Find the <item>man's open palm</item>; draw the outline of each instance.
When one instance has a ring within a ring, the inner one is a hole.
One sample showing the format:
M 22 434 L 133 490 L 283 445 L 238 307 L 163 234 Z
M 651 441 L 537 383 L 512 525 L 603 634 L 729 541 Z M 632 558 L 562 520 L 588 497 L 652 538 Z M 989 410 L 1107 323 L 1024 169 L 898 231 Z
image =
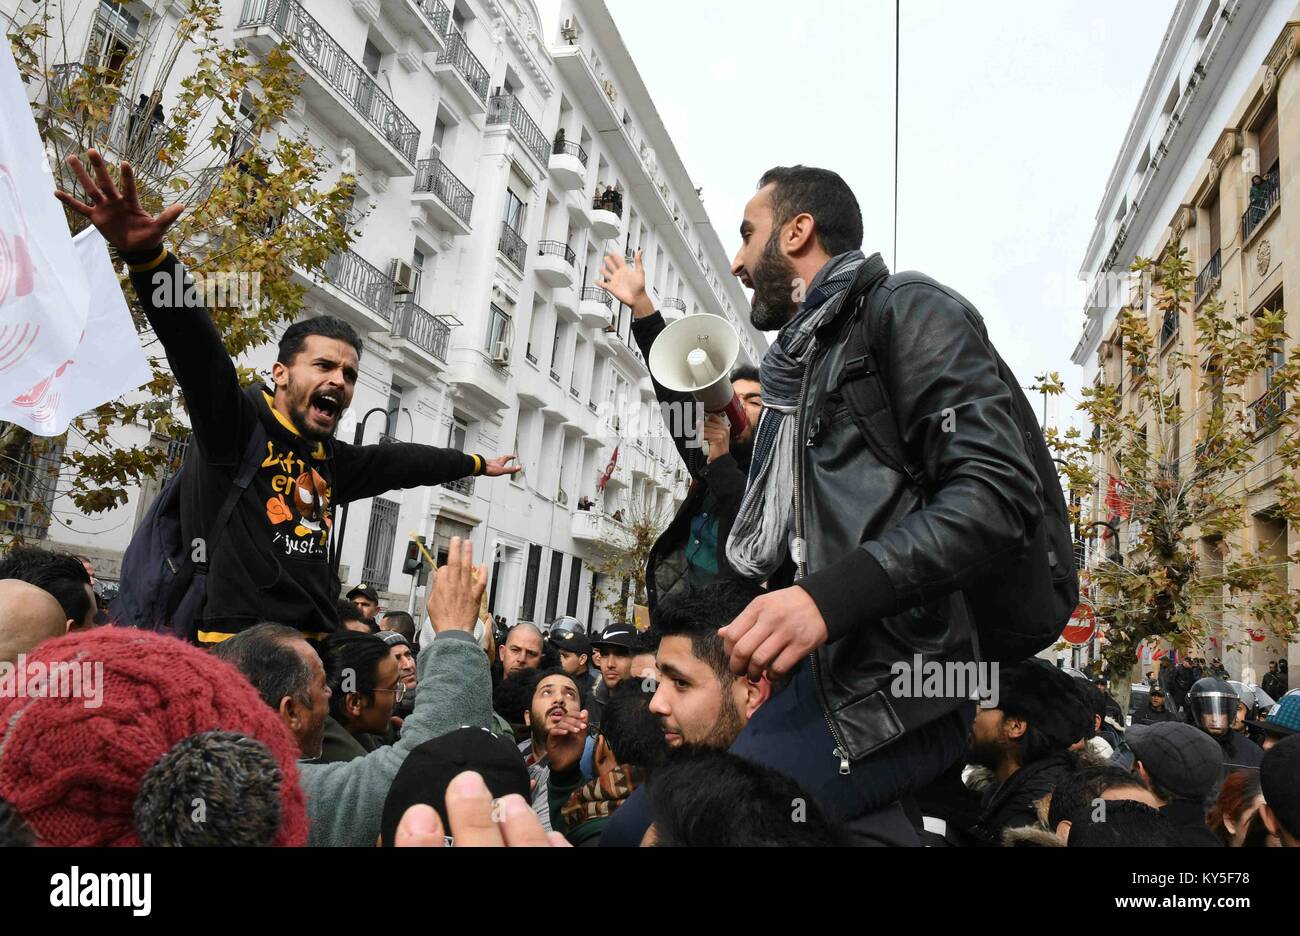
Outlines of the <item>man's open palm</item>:
M 608 292 L 621 303 L 630 307 L 635 305 L 638 298 L 645 294 L 645 271 L 641 262 L 641 251 L 637 250 L 632 264 L 628 264 L 622 255 L 615 253 L 605 254 L 601 276 L 595 284 Z
M 82 202 L 63 190 L 56 190 L 55 196 L 67 206 L 90 220 L 109 244 L 121 251 L 134 251 L 150 249 L 160 244 L 165 233 L 182 213 L 184 205 L 174 204 L 153 217 L 140 204 L 132 168 L 125 161 L 121 165 L 121 190 L 116 187 L 98 150 L 90 149 L 86 156 L 94 173 L 93 179 L 77 156 L 68 156 L 67 163 L 81 185 L 87 201 Z

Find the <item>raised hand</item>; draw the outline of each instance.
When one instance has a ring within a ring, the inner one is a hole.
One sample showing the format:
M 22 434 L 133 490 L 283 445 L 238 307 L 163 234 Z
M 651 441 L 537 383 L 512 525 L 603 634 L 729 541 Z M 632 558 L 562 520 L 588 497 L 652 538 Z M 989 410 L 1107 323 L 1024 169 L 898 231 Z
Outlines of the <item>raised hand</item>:
M 610 293 L 618 301 L 632 308 L 635 317 L 640 318 L 653 313 L 653 306 L 645 290 L 645 272 L 642 260 L 642 251 L 638 250 L 635 254 L 633 264 L 627 264 L 621 254 L 609 253 L 605 255 L 601 275 L 595 284 Z
M 546 750 L 552 772 L 560 772 L 570 769 L 580 761 L 585 747 L 589 714 L 586 709 L 574 714 L 566 714 L 551 726 L 546 741 Z
M 89 219 L 109 244 L 121 251 L 148 250 L 161 244 L 164 234 L 183 212 L 183 205 L 179 203 L 171 205 L 156 216 L 150 215 L 140 204 L 132 168 L 126 161 L 120 165 L 121 191 L 116 187 L 99 152 L 92 148 L 86 154 L 95 177 L 94 181 L 77 156 L 68 156 L 67 163 L 80 183 L 88 202 L 82 202 L 63 190 L 56 190 L 55 195 L 67 207 Z
M 483 474 L 489 477 L 493 477 L 505 475 L 512 475 L 521 470 L 522 465 L 510 465 L 509 462 L 516 459 L 517 455 L 504 455 L 488 461 L 487 460 Z
M 481 599 L 487 585 L 487 571 L 485 567 L 474 568 L 472 542 L 454 536 L 449 544 L 447 561 L 436 573 L 427 601 L 427 610 L 434 633 L 456 630 L 472 633 L 478 616 Z

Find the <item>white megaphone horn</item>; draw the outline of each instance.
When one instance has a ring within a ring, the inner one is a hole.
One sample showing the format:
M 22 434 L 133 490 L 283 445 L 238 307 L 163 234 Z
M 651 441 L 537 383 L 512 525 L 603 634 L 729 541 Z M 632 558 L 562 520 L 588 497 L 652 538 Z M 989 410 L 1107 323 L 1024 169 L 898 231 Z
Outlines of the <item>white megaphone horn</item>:
M 648 366 L 655 379 L 668 389 L 692 394 L 708 413 L 721 414 L 729 421 L 732 439 L 743 433 L 749 424 L 743 405 L 733 388 L 729 375 L 739 355 L 740 339 L 734 327 L 726 319 L 707 313 L 698 313 L 685 316 L 668 325 L 656 338 L 649 357 Z

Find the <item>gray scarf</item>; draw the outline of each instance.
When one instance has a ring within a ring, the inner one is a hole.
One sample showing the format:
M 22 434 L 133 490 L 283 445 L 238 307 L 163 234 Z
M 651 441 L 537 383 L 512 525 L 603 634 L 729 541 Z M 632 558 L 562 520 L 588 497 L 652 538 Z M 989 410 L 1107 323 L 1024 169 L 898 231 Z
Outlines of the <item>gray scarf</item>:
M 861 251 L 855 250 L 834 257 L 816 275 L 797 314 L 782 329 L 764 357 L 759 372 L 764 404 L 755 436 L 747 488 L 727 544 L 727 559 L 736 571 L 746 577 L 764 581 L 774 573 L 791 550 L 796 562 L 803 560 L 802 544 L 791 542 L 791 511 L 793 506 L 794 448 L 794 413 L 797 406 L 803 370 L 816 331 L 838 311 L 842 297 L 866 259 Z M 870 262 L 883 263 L 876 254 Z

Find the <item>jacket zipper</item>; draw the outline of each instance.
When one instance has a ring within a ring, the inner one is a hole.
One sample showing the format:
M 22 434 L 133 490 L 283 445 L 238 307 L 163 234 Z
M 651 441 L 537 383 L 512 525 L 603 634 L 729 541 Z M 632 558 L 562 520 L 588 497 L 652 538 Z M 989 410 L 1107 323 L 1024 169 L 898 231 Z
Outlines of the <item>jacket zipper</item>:
M 801 448 L 811 446 L 811 440 L 803 440 L 802 414 L 806 400 L 808 380 L 817 348 L 815 338 L 808 352 L 808 356 L 801 380 L 799 400 L 795 415 L 795 439 L 803 442 L 802 446 L 796 445 L 793 484 L 795 543 L 796 582 L 806 576 L 806 549 L 804 545 L 801 488 L 804 453 Z M 836 744 L 831 756 L 839 758 L 839 775 L 848 775 L 851 768 L 844 743 L 822 700 L 824 695 L 817 664 L 816 651 L 809 654 L 819 704 L 822 708 L 822 714 Z

